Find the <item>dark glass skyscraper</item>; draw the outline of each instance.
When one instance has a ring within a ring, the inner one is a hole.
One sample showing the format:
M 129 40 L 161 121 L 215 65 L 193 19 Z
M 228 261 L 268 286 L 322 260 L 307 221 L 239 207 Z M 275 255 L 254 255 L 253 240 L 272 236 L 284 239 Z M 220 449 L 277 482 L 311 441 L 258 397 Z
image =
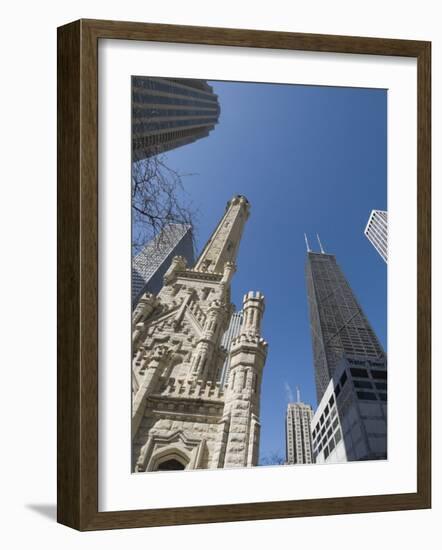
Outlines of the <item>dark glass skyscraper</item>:
M 186 258 L 188 265 L 193 267 L 194 259 L 194 251 L 192 233 L 192 227 L 187 224 L 168 224 L 156 237 L 146 244 L 142 250 L 132 259 L 132 306 L 135 308 L 141 296 L 146 292 L 157 294 L 161 289 L 163 285 L 163 278 L 171 263 L 174 256 L 181 256 Z
M 218 122 L 220 111 L 218 97 L 213 91 L 212 87 L 204 80 L 190 79 L 177 79 L 155 78 L 140 76 L 132 76 L 132 144 L 133 160 L 137 161 L 193 142 L 201 138 L 206 137 Z
M 319 404 L 337 366 L 345 355 L 362 357 L 369 359 L 385 359 L 384 351 L 359 304 L 338 264 L 334 255 L 307 251 L 306 274 L 313 352 L 317 399 Z

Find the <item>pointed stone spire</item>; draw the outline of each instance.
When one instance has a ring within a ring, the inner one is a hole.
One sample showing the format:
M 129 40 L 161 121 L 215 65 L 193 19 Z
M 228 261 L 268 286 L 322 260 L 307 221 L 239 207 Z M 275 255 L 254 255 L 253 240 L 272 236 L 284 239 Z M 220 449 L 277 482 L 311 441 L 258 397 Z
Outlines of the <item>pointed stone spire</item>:
M 296 393 L 297 399 L 297 403 L 300 403 L 301 402 L 300 395 L 300 391 L 299 386 L 296 386 Z
M 249 201 L 243 196 L 239 195 L 234 197 L 227 203 L 226 212 L 203 250 L 195 266 L 195 271 L 215 273 L 223 273 L 226 262 L 234 265 L 237 255 L 241 238 L 245 223 L 249 215 Z

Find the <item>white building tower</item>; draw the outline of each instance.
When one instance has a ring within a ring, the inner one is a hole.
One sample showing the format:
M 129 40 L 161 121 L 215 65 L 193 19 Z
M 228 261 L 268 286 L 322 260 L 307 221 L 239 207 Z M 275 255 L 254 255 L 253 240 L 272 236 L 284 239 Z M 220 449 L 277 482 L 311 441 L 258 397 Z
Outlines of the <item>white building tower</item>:
M 376 210 L 372 210 L 364 232 L 365 235 L 386 263 L 388 263 L 388 216 L 386 211 Z
M 304 464 L 313 463 L 314 459 L 312 445 L 311 428 L 311 424 L 313 416 L 313 410 L 311 406 L 300 401 L 299 389 L 297 392 L 297 402 L 293 403 L 288 403 L 286 417 L 286 464 Z

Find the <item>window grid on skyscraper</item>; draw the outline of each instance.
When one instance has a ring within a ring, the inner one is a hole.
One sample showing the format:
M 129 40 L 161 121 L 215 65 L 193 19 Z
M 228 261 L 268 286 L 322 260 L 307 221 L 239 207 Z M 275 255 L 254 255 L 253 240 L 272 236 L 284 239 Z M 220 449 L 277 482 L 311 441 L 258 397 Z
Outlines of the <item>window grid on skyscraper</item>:
M 132 259 L 132 303 L 134 308 L 144 292 L 158 293 L 162 286 L 163 282 L 162 278 L 168 268 L 173 257 L 177 255 L 184 256 L 190 266 L 194 260 L 194 255 L 192 235 L 192 227 L 188 224 L 168 224 L 161 233 L 145 245 L 143 249 Z
M 195 141 L 208 135 L 218 122 L 220 111 L 220 107 L 217 96 L 210 85 L 205 80 L 189 79 L 167 79 L 138 76 L 132 76 L 132 131 L 133 139 L 132 144 L 133 160 L 138 161 Z
M 331 378 L 339 360 L 345 354 L 363 356 L 369 358 L 384 357 L 384 352 L 377 338 L 333 255 L 308 252 L 306 272 L 313 350 L 317 396 L 319 402 Z
M 299 402 L 295 403 L 289 403 L 287 407 L 286 418 L 286 458 L 287 464 L 306 464 L 314 462 L 312 449 L 311 422 L 313 415 L 313 410 L 309 405 Z

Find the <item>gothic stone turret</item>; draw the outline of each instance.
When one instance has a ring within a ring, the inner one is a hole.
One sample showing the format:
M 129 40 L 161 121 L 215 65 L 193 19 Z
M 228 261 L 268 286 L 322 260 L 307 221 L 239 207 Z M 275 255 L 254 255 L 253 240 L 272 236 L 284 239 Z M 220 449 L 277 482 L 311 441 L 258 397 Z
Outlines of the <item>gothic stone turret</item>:
M 260 428 L 259 417 L 260 391 L 262 374 L 267 352 L 267 344 L 260 335 L 260 327 L 264 309 L 264 297 L 258 292 L 250 292 L 244 296 L 243 305 L 244 320 L 239 336 L 232 342 L 231 351 L 231 362 L 229 380 L 225 398 L 225 414 L 230 420 L 226 448 L 225 467 L 257 465 L 258 458 Z
M 244 321 L 242 330 L 231 349 L 231 373 L 227 389 L 219 382 L 226 353 L 220 345 L 234 308 L 230 301 L 230 286 L 243 229 L 249 214 L 249 203 L 245 197 L 235 196 L 227 205 L 225 213 L 193 268 L 188 267 L 183 257 L 175 257 L 164 278 L 164 286 L 157 296 L 147 294 L 143 296 L 133 314 L 133 364 L 132 373 L 133 401 L 132 433 L 133 441 L 133 470 L 137 472 L 170 469 L 218 468 L 256 465 L 258 460 L 260 387 L 267 345 L 260 335 L 260 326 L 264 308 L 264 297 L 259 293 L 249 292 L 244 299 Z

